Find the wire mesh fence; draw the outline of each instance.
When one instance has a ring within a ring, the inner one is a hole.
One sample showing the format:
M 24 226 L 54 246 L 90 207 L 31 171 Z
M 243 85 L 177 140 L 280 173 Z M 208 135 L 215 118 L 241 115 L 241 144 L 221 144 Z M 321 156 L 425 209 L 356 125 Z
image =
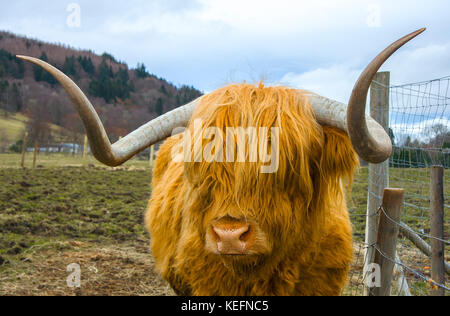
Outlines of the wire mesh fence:
M 350 212 L 355 231 L 355 259 L 350 274 L 350 284 L 345 294 L 358 295 L 364 294 L 364 268 L 370 259 L 366 255 L 369 248 L 383 255 L 374 243 L 363 239 L 364 230 L 368 230 L 376 236 L 376 227 L 367 227 L 363 225 L 371 218 L 378 218 L 383 209 L 380 208 L 382 191 L 385 186 L 405 189 L 404 205 L 401 222 L 396 223 L 400 229 L 397 247 L 397 258 L 387 258 L 396 263 L 391 295 L 428 295 L 437 288 L 443 288 L 446 295 L 450 295 L 448 287 L 444 284 L 439 284 L 431 279 L 431 261 L 429 251 L 430 237 L 430 167 L 434 165 L 442 165 L 444 169 L 444 237 L 443 241 L 447 254 L 450 247 L 448 240 L 450 233 L 449 197 L 450 135 L 450 77 L 403 85 L 389 86 L 375 81 L 372 85 L 372 89 L 379 89 L 387 92 L 386 98 L 389 105 L 389 134 L 395 147 L 388 166 L 371 166 L 370 172 L 363 169 L 368 175 L 369 181 L 367 197 L 378 201 L 376 207 L 366 210 L 364 201 L 353 201 L 354 209 Z M 371 110 L 384 111 L 382 107 Z

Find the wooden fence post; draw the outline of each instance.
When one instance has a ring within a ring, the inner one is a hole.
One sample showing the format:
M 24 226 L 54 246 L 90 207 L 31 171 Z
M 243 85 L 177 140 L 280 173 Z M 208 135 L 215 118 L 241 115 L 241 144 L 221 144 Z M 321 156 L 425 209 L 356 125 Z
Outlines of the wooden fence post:
M 444 239 L 444 204 L 443 181 L 444 168 L 441 166 L 432 166 L 431 169 L 430 208 L 431 221 L 430 222 L 430 233 L 432 237 Z M 431 264 L 432 268 L 431 275 L 433 281 L 440 284 L 444 284 L 445 280 L 444 251 L 444 244 L 442 241 L 435 239 L 431 239 Z M 444 288 L 437 288 L 432 291 L 431 296 L 445 296 Z
M 24 168 L 25 164 L 25 156 L 27 145 L 27 140 L 28 132 L 25 132 L 24 134 L 22 147 L 21 158 L 21 167 Z
M 397 281 L 398 295 L 409 296 L 411 296 L 411 294 L 407 280 L 405 276 L 404 270 L 402 265 L 398 264 L 396 264 L 394 268 L 394 273 L 398 274 Z M 395 260 L 400 263 L 402 263 L 400 258 L 399 257 L 397 252 L 396 255 Z
M 88 144 L 88 138 L 87 133 L 84 138 L 83 156 L 83 165 L 86 165 L 87 150 Z
M 377 237 L 377 212 L 382 200 L 383 190 L 389 186 L 389 161 L 379 164 L 369 164 L 368 192 L 367 213 L 366 221 L 365 242 L 368 246 L 365 255 L 365 267 L 364 271 L 367 271 L 367 266 L 374 262 L 374 248 L 369 246 L 376 243 Z M 370 114 L 389 134 L 389 114 L 390 72 L 380 72 L 375 75 L 371 86 L 370 97 Z M 365 293 L 367 296 L 369 288 L 365 287 Z
M 150 151 L 150 155 L 149 159 L 150 167 L 153 168 L 154 164 L 154 145 L 152 145 Z
M 38 151 L 38 142 L 36 139 L 34 142 L 34 147 L 33 162 L 33 169 L 36 168 L 36 162 Z
M 369 295 L 374 296 L 389 296 L 393 277 L 393 269 L 395 264 L 397 239 L 399 231 L 399 224 L 403 205 L 404 189 L 399 189 L 388 188 L 384 190 L 382 204 L 382 210 L 380 214 L 380 218 L 377 235 L 377 242 L 376 244 L 379 251 L 375 251 L 374 262 L 380 266 L 380 276 L 381 286 L 372 288 L 369 291 Z

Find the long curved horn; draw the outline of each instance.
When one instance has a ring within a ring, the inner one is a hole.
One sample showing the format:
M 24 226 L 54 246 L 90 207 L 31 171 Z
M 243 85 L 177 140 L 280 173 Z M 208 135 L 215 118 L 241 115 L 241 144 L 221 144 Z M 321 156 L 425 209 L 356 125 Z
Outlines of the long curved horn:
M 348 105 L 310 92 L 301 91 L 302 94 L 306 95 L 318 122 L 322 125 L 335 127 L 348 133 L 347 115 L 348 109 Z M 377 139 L 377 141 L 384 144 L 391 149 L 391 140 L 381 125 L 375 121 L 372 117 L 366 116 L 365 118 L 368 131 L 373 138 Z M 361 158 L 372 163 L 378 163 L 381 161 L 374 160 L 370 157 L 364 156 L 359 152 L 357 151 Z M 391 155 L 390 150 L 389 153 L 383 161 Z
M 316 118 L 320 124 L 335 127 L 347 132 L 354 148 L 361 158 L 370 163 L 380 163 L 389 158 L 392 152 L 392 143 L 389 136 L 381 125 L 376 122 L 373 118 L 365 115 L 366 102 L 368 90 L 376 73 L 383 64 L 392 54 L 409 41 L 427 29 L 423 28 L 404 37 L 391 45 L 373 60 L 360 76 L 353 90 L 349 105 L 344 104 L 310 92 L 299 91 L 306 96 L 315 114 Z
M 347 125 L 348 133 L 354 148 L 361 158 L 372 163 L 380 163 L 389 158 L 392 152 L 392 144 L 388 134 L 381 126 L 366 122 L 366 117 L 365 113 L 367 96 L 369 88 L 376 73 L 388 58 L 404 45 L 411 40 L 426 30 L 426 28 L 422 28 L 400 39 L 392 44 L 377 56 L 367 67 L 363 72 L 356 83 L 349 101 L 347 113 Z
M 121 165 L 138 153 L 150 146 L 171 136 L 174 128 L 179 127 L 183 127 L 187 125 L 195 108 L 199 102 L 200 98 L 182 107 L 176 109 L 149 122 L 112 145 L 111 144 L 103 125 L 94 108 L 88 99 L 78 86 L 67 76 L 56 68 L 41 60 L 31 57 L 18 55 L 17 58 L 23 59 L 39 66 L 54 76 L 63 87 L 67 93 L 84 123 L 90 144 L 91 149 L 96 159 L 105 164 L 113 167 Z

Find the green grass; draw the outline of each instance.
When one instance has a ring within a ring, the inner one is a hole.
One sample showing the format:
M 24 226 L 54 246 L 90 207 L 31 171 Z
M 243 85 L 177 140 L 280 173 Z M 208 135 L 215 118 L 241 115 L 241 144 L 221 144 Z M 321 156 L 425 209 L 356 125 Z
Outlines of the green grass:
M 0 133 L 6 137 L 7 141 L 12 143 L 15 142 L 21 138 L 25 129 L 25 126 L 27 119 L 26 117 L 20 114 L 9 114 L 7 119 L 2 112 L 0 115 Z
M 23 255 L 28 249 L 51 243 L 73 240 L 84 240 L 96 242 L 101 244 L 129 240 L 146 240 L 146 234 L 143 224 L 143 218 L 151 191 L 150 185 L 151 177 L 150 170 L 146 171 L 138 170 L 134 171 L 124 170 L 107 171 L 103 170 L 76 168 L 51 168 L 47 169 L 24 170 L 20 169 L 0 169 L 0 237 L 0 261 L 16 262 L 24 259 Z M 0 273 L 9 267 L 4 265 L 0 269 Z
M 8 112 L 6 116 L 4 111 L 0 110 L 0 134 L 3 138 L 2 140 L 9 144 L 13 144 L 22 139 L 29 118 L 20 113 L 9 113 Z M 64 134 L 64 128 L 53 124 L 49 124 L 50 128 L 53 138 L 59 143 L 61 139 L 65 139 L 67 138 L 61 135 L 69 133 L 65 132 Z M 84 135 L 79 135 L 78 138 L 83 139 Z
M 430 218 L 428 209 L 430 205 L 429 197 L 430 195 L 430 173 L 429 169 L 395 169 L 391 168 L 389 171 L 390 175 L 390 187 L 395 188 L 401 188 L 405 189 L 405 205 L 403 209 L 402 221 L 414 229 L 425 233 L 429 233 L 429 224 Z M 354 236 L 359 239 L 363 238 L 365 229 L 365 215 L 367 210 L 368 184 L 368 167 L 360 169 L 354 180 L 352 188 L 352 196 L 349 202 L 349 207 L 354 227 Z M 450 205 L 450 170 L 446 168 L 444 176 L 444 205 Z M 444 220 L 445 232 L 450 233 L 450 213 L 446 211 Z
M 57 168 L 71 166 L 71 167 L 94 166 L 100 168 L 104 168 L 113 169 L 108 167 L 107 167 L 97 161 L 92 155 L 88 155 L 84 162 L 81 155 L 75 155 L 64 153 L 54 153 L 50 154 L 42 153 L 37 156 L 36 165 L 40 168 Z M 21 164 L 21 154 L 0 154 L 0 168 L 20 168 Z M 128 168 L 132 167 L 139 168 L 150 168 L 149 161 L 145 159 L 134 158 L 124 164 L 121 168 Z M 33 152 L 27 152 L 25 156 L 25 168 L 31 168 L 33 163 Z

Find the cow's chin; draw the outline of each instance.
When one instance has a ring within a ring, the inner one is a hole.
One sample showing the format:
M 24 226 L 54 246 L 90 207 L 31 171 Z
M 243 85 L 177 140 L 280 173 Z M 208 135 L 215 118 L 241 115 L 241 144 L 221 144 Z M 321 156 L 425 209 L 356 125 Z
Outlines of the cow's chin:
M 244 274 L 251 273 L 257 271 L 260 267 L 264 266 L 267 256 L 266 254 L 247 254 L 245 255 L 217 255 L 222 262 L 225 267 L 232 271 L 236 274 Z
M 209 253 L 224 265 L 229 270 L 236 274 L 242 274 L 254 272 L 259 270 L 259 268 L 263 266 L 267 258 L 270 254 L 270 249 L 261 249 L 260 251 L 254 250 L 249 251 L 245 253 L 237 254 L 222 254 L 215 249 L 209 245 L 205 248 Z

